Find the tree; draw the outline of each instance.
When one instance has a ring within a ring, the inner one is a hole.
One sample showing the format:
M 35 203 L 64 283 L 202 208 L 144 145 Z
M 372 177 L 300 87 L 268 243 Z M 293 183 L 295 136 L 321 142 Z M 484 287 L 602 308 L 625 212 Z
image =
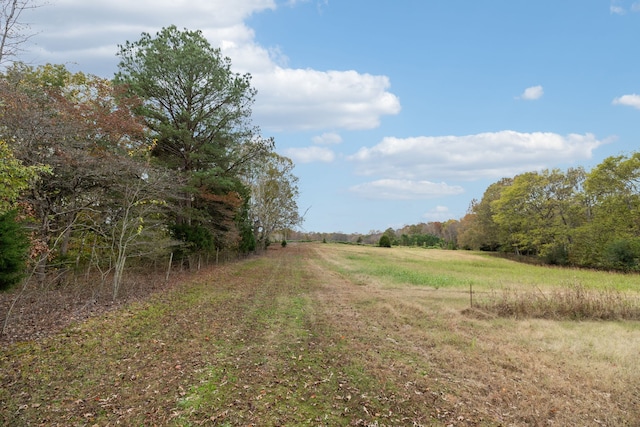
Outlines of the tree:
M 495 211 L 494 220 L 499 225 L 504 247 L 510 246 L 515 252 L 541 256 L 552 263 L 566 263 L 573 231 L 579 221 L 579 216 L 576 207 L 584 178 L 584 171 L 580 169 L 569 169 L 566 173 L 555 169 L 524 173 L 515 177 L 511 185 L 503 190 L 499 198 L 493 202 L 492 207 Z
M 499 249 L 501 244 L 498 225 L 494 219 L 495 212 L 492 203 L 499 198 L 503 190 L 511 185 L 513 178 L 504 178 L 492 184 L 485 191 L 480 201 L 474 200 L 471 203 L 467 214 L 464 218 L 461 225 L 461 230 L 459 230 L 458 241 L 459 246 L 465 247 L 476 250 L 482 250 L 495 251 Z
M 0 290 L 7 289 L 19 281 L 25 269 L 29 246 L 29 240 L 25 227 L 18 218 L 18 207 L 16 203 L 21 194 L 37 179 L 39 173 L 48 171 L 46 167 L 30 166 L 25 166 L 15 157 L 5 141 L 0 140 Z
M 137 150 L 146 151 L 143 125 L 130 113 L 136 101 L 120 96 L 108 81 L 97 77 L 70 73 L 64 66 L 48 65 L 35 68 L 15 63 L 0 80 L 0 95 L 3 101 L 0 107 L 0 136 L 9 141 L 16 156 L 27 166 L 46 165 L 51 172 L 46 179 L 37 180 L 21 198 L 32 208 L 38 223 L 35 227 L 35 236 L 43 250 L 39 259 L 38 278 L 43 279 L 48 260 L 66 257 L 73 233 L 79 226 L 78 219 L 82 213 L 106 204 L 106 193 L 118 172 L 121 161 Z
M 300 224 L 301 218 L 298 211 L 297 200 L 299 194 L 297 185 L 298 179 L 292 172 L 294 165 L 290 159 L 271 152 L 258 167 L 257 166 L 250 180 L 251 193 L 250 214 L 254 224 L 257 242 L 265 248 L 275 231 L 288 229 Z
M 378 245 L 381 247 L 391 248 L 392 246 L 391 238 L 390 238 L 388 234 L 384 234 L 380 237 Z
M 244 197 L 245 193 L 240 180 L 255 160 L 273 148 L 273 140 L 259 137 L 259 130 L 251 125 L 250 117 L 256 91 L 250 85 L 250 75 L 233 73 L 230 60 L 221 56 L 220 50 L 212 48 L 200 31 L 178 30 L 174 25 L 161 30 L 153 37 L 145 32 L 137 42 L 126 42 L 120 49 L 119 70 L 115 77 L 116 84 L 125 87 L 128 93 L 139 97 L 144 103 L 136 110 L 144 119 L 156 141 L 153 153 L 165 166 L 182 173 L 185 184 L 184 192 L 175 221 L 186 226 L 204 226 L 214 235 L 243 236 L 240 229 L 231 234 L 227 226 L 219 227 L 222 222 L 229 222 L 230 212 L 241 216 L 244 211 L 236 196 Z
M 173 187 L 172 173 L 165 169 L 154 168 L 147 164 L 129 160 L 116 166 L 119 172 L 110 185 L 104 203 L 94 208 L 93 221 L 90 225 L 91 231 L 100 237 L 106 246 L 103 251 L 109 266 L 113 267 L 112 298 L 116 299 L 120 290 L 126 263 L 130 257 L 150 257 L 163 255 L 172 244 L 166 229 L 167 197 Z
M 0 0 L 0 65 L 4 64 L 8 58 L 15 57 L 19 53 L 21 46 L 29 39 L 31 35 L 27 33 L 28 25 L 21 20 L 24 11 L 39 7 L 33 0 Z
M 8 289 L 12 286 L 20 281 L 25 271 L 25 266 L 28 253 L 29 241 L 27 234 L 24 227 L 17 219 L 17 210 L 13 210 L 4 213 L 0 213 L 0 291 Z
M 30 184 L 37 179 L 40 173 L 47 173 L 49 168 L 42 166 L 25 166 L 20 160 L 16 158 L 6 142 L 0 139 L 0 215 L 16 208 L 15 204 L 21 194 L 29 188 Z
M 574 257 L 583 265 L 610 268 L 620 268 L 629 269 L 634 263 L 629 260 L 629 253 L 640 253 L 637 249 L 640 236 L 640 153 L 634 153 L 628 156 L 621 155 L 608 157 L 588 173 L 584 184 L 585 214 L 585 220 L 576 232 L 576 241 L 574 245 Z

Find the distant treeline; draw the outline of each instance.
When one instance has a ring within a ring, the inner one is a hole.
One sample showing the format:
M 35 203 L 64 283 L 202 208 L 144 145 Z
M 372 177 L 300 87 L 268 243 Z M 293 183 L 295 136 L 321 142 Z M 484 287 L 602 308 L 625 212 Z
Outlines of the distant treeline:
M 340 241 L 376 245 L 383 234 L 390 236 L 392 245 L 422 246 L 502 252 L 531 257 L 548 264 L 625 271 L 640 271 L 640 153 L 609 157 L 590 171 L 580 167 L 564 171 L 557 169 L 523 173 L 512 178 L 504 178 L 490 185 L 485 191 L 481 200 L 473 200 L 466 215 L 462 219 L 409 225 L 397 230 L 373 231 L 366 235 L 337 233 L 309 233 L 298 236 L 314 240 Z

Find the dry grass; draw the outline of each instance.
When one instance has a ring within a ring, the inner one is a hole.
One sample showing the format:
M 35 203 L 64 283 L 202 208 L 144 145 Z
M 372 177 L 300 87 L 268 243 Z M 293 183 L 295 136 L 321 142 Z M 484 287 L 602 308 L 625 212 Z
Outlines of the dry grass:
M 357 336 L 363 348 L 368 348 L 386 361 L 370 367 L 382 376 L 391 368 L 406 372 L 408 384 L 420 384 L 438 395 L 433 404 L 444 425 L 564 426 L 585 425 L 640 425 L 640 375 L 636 369 L 637 355 L 640 351 L 640 324 L 634 321 L 606 322 L 503 318 L 483 310 L 469 310 L 468 284 L 491 293 L 491 283 L 509 284 L 512 288 L 543 287 L 550 297 L 556 292 L 562 293 L 566 282 L 577 275 L 588 283 L 612 283 L 612 289 L 629 287 L 620 275 L 587 277 L 589 273 L 522 265 L 463 252 L 403 250 L 397 247 L 380 259 L 375 251 L 373 256 L 378 264 L 388 262 L 402 265 L 413 258 L 421 260 L 420 268 L 425 274 L 478 270 L 459 281 L 459 285 L 438 289 L 400 283 L 389 277 L 363 282 L 361 263 L 367 263 L 367 248 L 328 248 L 318 246 L 318 271 L 337 270 L 341 275 L 329 281 L 331 290 L 323 294 L 327 310 L 334 309 L 337 322 L 346 334 Z M 581 289 L 570 294 L 590 301 L 592 312 L 612 299 L 625 306 L 628 297 L 616 291 L 588 291 Z M 474 267 L 470 270 L 458 263 L 470 263 Z M 361 261 L 353 260 L 354 251 L 362 257 Z M 593 295 L 601 295 L 596 305 Z
M 383 250 L 342 245 L 290 244 L 263 257 L 205 272 L 199 278 L 160 295 L 145 303 L 79 324 L 57 336 L 7 347 L 0 358 L 0 425 L 56 425 L 295 426 L 598 426 L 640 425 L 640 374 L 636 368 L 640 344 L 640 323 L 633 321 L 563 321 L 529 318 L 499 317 L 482 310 L 468 311 L 468 284 L 489 291 L 483 276 L 516 286 L 543 282 L 533 269 L 520 277 L 517 265 L 464 252 Z M 396 274 L 412 267 L 421 274 L 455 277 L 454 283 L 438 288 L 415 283 L 414 275 Z M 540 275 L 547 277 L 562 271 L 541 270 Z M 545 291 L 563 287 L 552 284 Z
M 575 285 L 546 292 L 539 289 L 532 291 L 519 291 L 511 289 L 504 289 L 501 294 L 495 293 L 489 297 L 476 306 L 481 309 L 503 317 L 526 318 L 538 318 L 560 320 L 640 320 L 640 299 L 637 294 L 633 294 L 612 289 L 588 289 L 581 285 Z

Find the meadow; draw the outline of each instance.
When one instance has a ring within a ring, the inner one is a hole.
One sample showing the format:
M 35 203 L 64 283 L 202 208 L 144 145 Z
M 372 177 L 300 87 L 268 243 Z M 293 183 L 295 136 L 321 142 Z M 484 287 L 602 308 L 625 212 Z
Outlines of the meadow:
M 292 244 L 271 249 L 266 255 L 207 270 L 171 290 L 154 295 L 147 300 L 74 325 L 48 338 L 3 346 L 0 361 L 0 425 L 193 425 L 433 426 L 640 425 L 640 375 L 635 367 L 640 349 L 640 324 L 635 319 L 639 276 L 528 265 L 475 252 L 321 244 Z M 605 316 L 600 312 L 608 300 L 625 308 Z M 556 302 L 564 299 L 566 311 L 558 310 Z

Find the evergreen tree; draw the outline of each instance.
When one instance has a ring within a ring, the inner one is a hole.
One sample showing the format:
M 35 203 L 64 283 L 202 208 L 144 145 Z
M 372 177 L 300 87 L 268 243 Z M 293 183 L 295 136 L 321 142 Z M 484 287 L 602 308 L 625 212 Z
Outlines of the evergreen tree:
M 12 210 L 0 215 L 0 290 L 6 290 L 20 281 L 24 274 L 26 261 L 28 256 L 29 242 L 25 227 L 17 220 L 17 210 Z

